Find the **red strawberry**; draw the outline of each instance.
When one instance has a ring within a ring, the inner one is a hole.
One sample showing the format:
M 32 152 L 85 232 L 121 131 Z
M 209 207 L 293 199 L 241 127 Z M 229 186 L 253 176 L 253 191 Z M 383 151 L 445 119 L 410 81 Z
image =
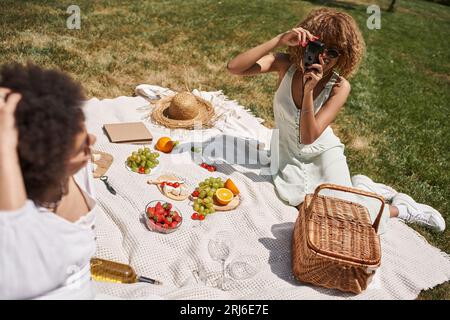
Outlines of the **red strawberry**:
M 150 207 L 147 209 L 147 213 L 149 216 L 153 216 L 155 213 L 155 209 L 154 207 Z
M 172 208 L 172 204 L 170 203 L 165 203 L 165 207 L 166 211 L 169 211 L 169 213 Z
M 182 221 L 181 220 L 181 216 L 176 213 L 173 217 L 174 220 L 178 222 Z
M 155 214 L 158 215 L 162 215 L 164 212 L 165 211 L 163 207 L 160 202 L 158 202 L 155 207 Z
M 175 227 L 179 224 L 178 223 L 177 221 L 173 221 L 170 226 L 172 228 L 177 228 Z

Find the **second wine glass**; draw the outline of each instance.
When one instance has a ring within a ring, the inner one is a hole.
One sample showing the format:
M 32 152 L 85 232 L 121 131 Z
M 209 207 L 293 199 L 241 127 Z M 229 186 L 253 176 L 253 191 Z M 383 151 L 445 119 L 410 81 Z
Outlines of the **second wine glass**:
M 208 250 L 209 254 L 213 260 L 220 262 L 222 267 L 221 277 L 218 282 L 218 286 L 221 290 L 225 290 L 225 283 L 226 279 L 225 274 L 225 261 L 229 256 L 231 251 L 232 245 L 232 238 L 230 234 L 226 231 L 222 231 L 217 233 L 208 243 Z

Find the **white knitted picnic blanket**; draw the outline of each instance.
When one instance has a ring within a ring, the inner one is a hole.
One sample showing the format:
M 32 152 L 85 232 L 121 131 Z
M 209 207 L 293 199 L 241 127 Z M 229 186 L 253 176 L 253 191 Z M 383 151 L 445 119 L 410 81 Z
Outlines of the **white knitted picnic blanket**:
M 217 212 L 209 216 L 201 223 L 190 219 L 193 209 L 188 200 L 174 203 L 182 212 L 184 219 L 179 231 L 166 235 L 149 231 L 142 220 L 145 204 L 156 199 L 168 200 L 155 187 L 145 183 L 149 177 L 136 174 L 127 170 L 124 163 L 128 155 L 139 147 L 131 145 L 109 143 L 101 127 L 106 123 L 129 121 L 140 121 L 146 114 L 138 109 L 148 103 L 140 97 L 120 97 L 106 100 L 91 99 L 86 103 L 87 129 L 98 136 L 98 141 L 95 148 L 113 155 L 115 160 L 107 173 L 111 185 L 117 190 L 117 195 L 109 194 L 102 181 L 96 180 L 95 185 L 99 203 L 97 218 L 97 257 L 129 264 L 141 275 L 162 281 L 164 285 L 158 286 L 145 283 L 130 284 L 96 283 L 97 290 L 103 294 L 122 298 L 149 299 L 160 297 L 164 299 L 415 299 L 421 290 L 433 287 L 450 279 L 450 256 L 428 244 L 423 237 L 399 220 L 393 219 L 386 225 L 386 231 L 381 237 L 382 263 L 368 289 L 360 295 L 347 294 L 332 290 L 302 284 L 294 280 L 291 271 L 291 236 L 298 211 L 278 198 L 270 177 L 260 175 L 260 167 L 249 165 L 233 165 L 226 162 L 217 165 L 218 171 L 212 174 L 192 161 L 190 148 L 184 148 L 185 152 L 161 156 L 159 169 L 149 178 L 155 178 L 163 173 L 173 173 L 185 179 L 192 190 L 203 179 L 211 176 L 230 177 L 240 189 L 243 200 L 237 209 L 229 212 Z M 219 231 L 227 231 L 232 234 L 233 244 L 227 265 L 237 256 L 248 254 L 257 256 L 260 262 L 259 272 L 250 279 L 232 281 L 225 292 L 213 286 L 221 271 L 221 264 L 213 260 L 208 252 L 208 241 Z M 220 92 L 201 92 L 202 96 L 210 99 L 214 105 L 230 111 L 227 123 L 218 123 L 219 129 L 205 129 L 204 142 L 215 135 L 237 135 L 239 140 L 253 138 L 268 145 L 270 131 L 235 101 L 230 101 Z M 165 135 L 176 136 L 184 144 L 195 139 L 190 132 L 172 132 L 145 122 L 155 138 Z M 238 128 L 251 128 L 252 136 L 245 136 L 245 131 Z M 195 275 L 196 270 L 202 275 L 204 282 Z

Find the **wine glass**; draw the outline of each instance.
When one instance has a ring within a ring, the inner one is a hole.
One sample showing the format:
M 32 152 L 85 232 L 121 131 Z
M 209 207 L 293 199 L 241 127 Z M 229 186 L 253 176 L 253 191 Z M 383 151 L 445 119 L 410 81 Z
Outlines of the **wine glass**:
M 222 268 L 221 277 L 218 283 L 218 287 L 222 290 L 226 290 L 225 287 L 226 278 L 225 275 L 225 260 L 229 257 L 232 245 L 231 235 L 227 232 L 222 231 L 217 233 L 208 243 L 208 251 L 212 259 L 215 261 L 221 262 Z
M 258 256 L 254 255 L 239 255 L 228 265 L 227 270 L 231 277 L 237 280 L 243 280 L 248 279 L 254 276 L 259 272 L 261 264 Z
M 202 283 L 200 284 L 206 285 L 208 279 L 207 278 L 207 274 L 206 270 L 203 265 L 199 265 L 197 270 L 192 271 L 192 272 L 197 283 Z

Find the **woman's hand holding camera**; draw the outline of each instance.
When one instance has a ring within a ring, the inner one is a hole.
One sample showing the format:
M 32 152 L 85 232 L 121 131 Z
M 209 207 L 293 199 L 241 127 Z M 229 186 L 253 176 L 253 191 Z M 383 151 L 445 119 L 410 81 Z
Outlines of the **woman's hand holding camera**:
M 312 92 L 315 87 L 322 78 L 323 76 L 323 69 L 324 61 L 321 54 L 319 57 L 320 64 L 313 64 L 306 69 L 303 76 L 304 89 L 304 93 L 308 93 Z
M 293 46 L 297 46 L 301 45 L 302 47 L 306 47 L 308 41 L 314 41 L 318 39 L 319 38 L 313 35 L 307 30 L 300 27 L 297 28 L 294 28 L 286 32 L 279 35 L 279 44 L 282 45 Z

